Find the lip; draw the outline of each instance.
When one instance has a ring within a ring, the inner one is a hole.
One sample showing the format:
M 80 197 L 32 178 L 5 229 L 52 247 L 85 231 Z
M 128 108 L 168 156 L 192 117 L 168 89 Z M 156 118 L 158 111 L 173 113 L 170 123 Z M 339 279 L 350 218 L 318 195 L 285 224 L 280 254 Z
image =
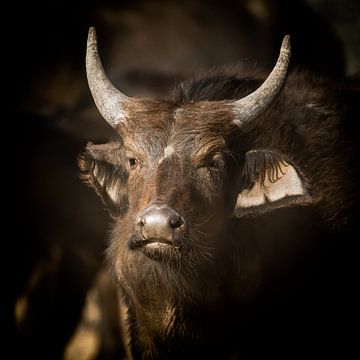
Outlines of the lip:
M 180 246 L 175 245 L 174 243 L 164 239 L 150 239 L 148 240 L 144 240 L 139 244 L 136 245 L 138 251 L 142 252 L 144 255 L 152 260 L 159 262 L 170 262 L 174 259 L 178 259 L 181 250 Z
M 143 245 L 146 246 L 164 245 L 171 246 L 175 246 L 174 243 L 165 239 L 147 239 L 149 240 L 144 240 Z
M 142 248 L 144 247 L 151 248 L 170 247 L 176 247 L 176 245 L 172 242 L 166 239 L 160 238 L 155 238 L 151 239 L 132 239 L 131 243 L 133 247 L 138 248 Z
M 143 245 L 143 247 L 150 250 L 154 249 L 155 250 L 159 250 L 163 249 L 170 248 L 174 247 L 174 245 L 168 242 L 152 241 L 153 242 L 149 242 Z

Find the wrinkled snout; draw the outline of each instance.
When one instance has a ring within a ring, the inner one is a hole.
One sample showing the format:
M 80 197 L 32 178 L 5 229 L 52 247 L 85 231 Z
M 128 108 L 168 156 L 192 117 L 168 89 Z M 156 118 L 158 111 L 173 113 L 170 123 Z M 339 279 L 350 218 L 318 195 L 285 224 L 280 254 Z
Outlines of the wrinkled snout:
M 143 240 L 148 241 L 156 241 L 172 243 L 177 236 L 182 232 L 185 226 L 185 221 L 177 212 L 166 204 L 158 202 L 152 204 L 140 213 L 136 221 L 136 226 L 140 233 Z

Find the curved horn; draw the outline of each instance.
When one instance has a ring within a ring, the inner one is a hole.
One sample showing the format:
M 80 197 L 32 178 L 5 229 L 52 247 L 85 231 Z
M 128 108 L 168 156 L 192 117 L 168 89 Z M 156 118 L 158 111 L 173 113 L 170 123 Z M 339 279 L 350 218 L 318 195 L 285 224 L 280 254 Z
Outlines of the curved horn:
M 105 73 L 98 53 L 96 32 L 94 27 L 91 27 L 88 34 L 86 60 L 86 70 L 88 82 L 93 98 L 98 109 L 101 114 L 112 127 L 116 127 L 117 124 L 123 120 L 126 115 L 121 103 L 131 99 L 122 93 L 112 85 Z
M 290 36 L 286 35 L 283 40 L 279 56 L 276 64 L 271 73 L 259 88 L 255 91 L 243 98 L 234 102 L 235 118 L 234 123 L 239 126 L 242 126 L 261 114 L 266 110 L 279 93 L 286 79 L 288 67 L 291 55 L 290 40 Z

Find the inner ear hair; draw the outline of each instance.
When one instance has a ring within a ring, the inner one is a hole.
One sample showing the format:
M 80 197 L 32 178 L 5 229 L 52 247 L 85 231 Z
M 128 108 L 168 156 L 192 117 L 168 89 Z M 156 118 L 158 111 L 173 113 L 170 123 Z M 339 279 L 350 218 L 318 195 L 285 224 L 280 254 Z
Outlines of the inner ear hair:
M 254 216 L 277 208 L 298 205 L 305 205 L 312 202 L 312 198 L 309 192 L 309 185 L 300 171 L 296 168 L 295 164 L 284 155 L 276 151 L 263 149 L 253 150 L 246 153 L 245 160 L 241 176 L 241 189 L 238 195 L 234 212 L 236 216 Z
M 121 148 L 121 144 L 115 142 L 103 144 L 94 144 L 90 142 L 86 145 L 85 152 L 80 157 L 78 162 L 81 170 L 81 178 L 92 186 L 96 186 L 97 181 L 101 187 L 110 181 L 111 178 L 116 175 L 120 176 L 120 180 L 125 182 L 127 178 L 124 171 L 117 171 L 122 170 L 123 158 Z
M 84 153 L 79 157 L 79 166 L 81 170 L 80 176 L 82 180 L 95 190 L 102 200 L 105 206 L 110 212 L 111 215 L 118 216 L 127 210 L 127 190 L 126 186 L 128 174 L 125 169 L 124 162 L 124 155 L 120 143 L 109 143 L 96 145 L 88 142 Z
M 290 165 L 290 161 L 286 161 L 284 155 L 275 151 L 268 150 L 264 149 L 260 149 L 256 150 L 252 150 L 247 152 L 245 156 L 245 162 L 242 173 L 242 185 L 243 189 L 249 189 L 254 186 L 255 182 L 259 182 L 260 186 L 264 186 L 265 179 L 268 177 L 271 183 L 275 182 L 284 175 L 281 165 L 286 166 Z

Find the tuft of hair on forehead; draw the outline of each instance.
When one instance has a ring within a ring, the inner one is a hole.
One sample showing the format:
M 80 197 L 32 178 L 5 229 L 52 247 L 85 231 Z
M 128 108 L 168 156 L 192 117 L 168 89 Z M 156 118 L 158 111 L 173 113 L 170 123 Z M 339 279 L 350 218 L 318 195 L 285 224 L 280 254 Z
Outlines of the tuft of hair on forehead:
M 239 99 L 249 94 L 257 89 L 263 83 L 263 76 L 258 76 L 256 72 L 254 76 L 245 76 L 241 78 L 236 74 L 224 71 L 220 71 L 220 72 L 201 75 L 195 78 L 188 78 L 178 83 L 173 93 L 173 101 L 180 106 L 185 103 L 203 101 L 210 101 L 233 100 Z

